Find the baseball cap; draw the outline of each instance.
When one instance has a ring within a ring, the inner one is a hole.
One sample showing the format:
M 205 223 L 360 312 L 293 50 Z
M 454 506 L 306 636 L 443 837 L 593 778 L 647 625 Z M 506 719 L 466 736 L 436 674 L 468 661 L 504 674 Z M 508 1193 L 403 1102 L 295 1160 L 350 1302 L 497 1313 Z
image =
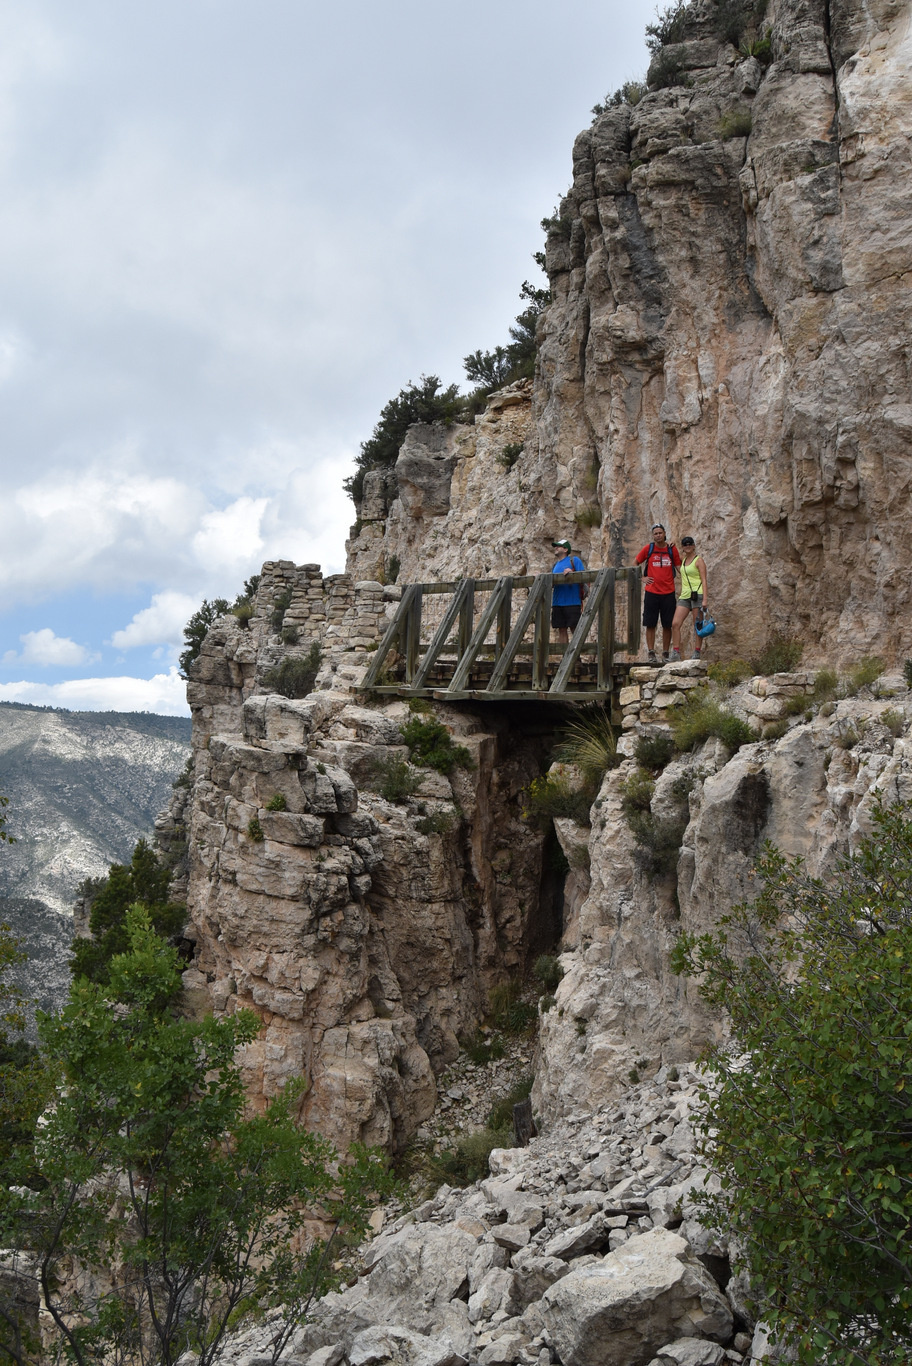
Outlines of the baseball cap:
M 552 547 L 560 547 L 571 551 L 571 543 L 567 540 L 552 540 Z

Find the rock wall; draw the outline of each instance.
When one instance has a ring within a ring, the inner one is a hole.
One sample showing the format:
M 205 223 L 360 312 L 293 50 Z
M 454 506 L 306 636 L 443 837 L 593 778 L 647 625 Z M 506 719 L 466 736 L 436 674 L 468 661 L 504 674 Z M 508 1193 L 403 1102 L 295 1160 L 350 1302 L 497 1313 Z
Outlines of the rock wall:
M 400 558 L 403 578 L 532 571 L 547 565 L 552 535 L 570 536 L 590 564 L 628 563 L 658 518 L 674 538 L 693 533 L 710 567 L 712 595 L 731 652 L 747 657 L 773 629 L 801 634 L 820 663 L 878 652 L 897 662 L 912 652 L 912 542 L 905 513 L 911 478 L 912 222 L 909 218 L 912 25 L 910 0 L 772 0 L 768 11 L 773 61 L 765 66 L 720 38 L 714 0 L 699 0 L 688 8 L 684 39 L 663 52 L 679 68 L 681 84 L 648 93 L 634 106 L 611 106 L 575 141 L 572 185 L 549 234 L 546 257 L 553 301 L 540 324 L 538 368 L 531 396 L 522 385 L 504 392 L 472 428 L 413 429 L 394 478 L 378 473 L 349 552 L 359 574 Z M 505 445 L 522 441 L 524 451 L 509 470 L 497 461 Z
M 542 891 L 542 834 L 519 819 L 523 791 L 540 770 L 543 739 L 524 735 L 509 719 L 447 708 L 447 723 L 471 755 L 471 766 L 450 775 L 410 767 L 399 730 L 409 711 L 402 700 L 367 701 L 355 692 L 399 593 L 373 582 L 354 584 L 343 575 L 323 582 L 315 566 L 265 565 L 249 626 L 225 616 L 208 633 L 187 690 L 193 713 L 194 771 L 189 817 L 189 915 L 196 952 L 184 978 L 188 1008 L 221 1012 L 246 1007 L 259 1013 L 264 1028 L 244 1058 L 250 1094 L 261 1102 L 293 1075 L 310 1079 L 303 1116 L 344 1147 L 356 1139 L 398 1148 L 434 1109 L 436 1073 L 457 1055 L 459 1035 L 476 1029 L 493 983 L 526 968 L 529 954 L 551 947 L 561 930 Z M 278 694 L 269 673 L 282 661 L 305 660 L 314 641 L 325 650 L 314 693 L 297 700 Z M 382 774 L 390 763 L 403 765 L 414 791 L 397 801 L 381 796 Z

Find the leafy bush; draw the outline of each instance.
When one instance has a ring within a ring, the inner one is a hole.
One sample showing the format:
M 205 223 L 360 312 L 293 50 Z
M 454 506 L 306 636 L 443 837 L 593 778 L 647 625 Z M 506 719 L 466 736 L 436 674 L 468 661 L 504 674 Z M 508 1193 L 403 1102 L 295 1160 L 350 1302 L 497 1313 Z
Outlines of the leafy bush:
M 269 670 L 263 675 L 262 684 L 267 691 L 275 692 L 289 699 L 300 699 L 306 697 L 313 691 L 316 679 L 322 660 L 322 653 L 318 642 L 314 641 L 305 656 L 286 656 L 279 665 Z
M 768 6 L 768 0 L 714 0 L 713 25 L 718 35 L 735 47 L 739 47 L 747 32 L 754 32 L 764 17 Z
M 411 382 L 384 406 L 370 438 L 362 443 L 356 462 L 356 473 L 344 481 L 344 487 L 355 503 L 360 503 L 363 496 L 364 475 L 371 469 L 394 467 L 409 427 L 418 422 L 432 423 L 440 421 L 450 425 L 460 413 L 458 386 L 454 383 L 442 389 L 439 376 L 422 376 L 418 385 Z
M 661 733 L 650 735 L 643 735 L 638 737 L 635 746 L 635 760 L 641 768 L 654 771 L 664 768 L 670 761 L 673 756 L 675 748 L 674 742 L 671 736 Z
M 784 718 L 776 721 L 771 721 L 764 724 L 762 731 L 762 739 L 769 741 L 774 741 L 783 737 L 788 732 L 788 722 Z
M 387 562 L 385 574 L 387 584 L 396 584 L 401 568 L 401 561 L 399 556 L 392 555 Z
M 492 1061 L 502 1060 L 505 1052 L 503 1042 L 497 1035 L 486 1037 L 478 1032 L 468 1037 L 460 1040 L 460 1044 L 466 1054 L 475 1065 L 486 1065 Z
M 673 48 L 663 48 L 656 53 L 650 64 L 647 75 L 647 82 L 650 90 L 656 90 L 690 85 L 690 79 L 685 73 L 684 59 L 680 51 Z
M 621 800 L 622 810 L 626 818 L 637 812 L 649 811 L 655 786 L 654 781 L 650 774 L 643 769 L 637 769 L 634 773 L 628 776 L 624 783 Z
M 558 773 L 539 777 L 533 780 L 526 795 L 526 806 L 522 815 L 541 824 L 546 824 L 555 817 L 566 817 L 581 825 L 589 825 L 592 800 L 591 790 L 575 790 L 566 777 Z
M 285 614 L 292 602 L 292 590 L 286 589 L 275 597 L 270 616 L 270 623 L 274 631 L 278 632 L 282 630 Z
M 465 1187 L 488 1176 L 490 1154 L 496 1148 L 511 1146 L 513 1139 L 512 1127 L 498 1130 L 486 1129 L 478 1130 L 458 1140 L 454 1147 L 428 1160 L 428 1175 L 438 1184 L 444 1182 L 452 1186 Z
M 258 817 L 252 817 L 249 821 L 247 827 L 247 833 L 250 839 L 257 843 L 264 842 L 265 835 Z
M 531 1093 L 534 1078 L 530 1075 L 526 1075 L 516 1082 L 506 1094 L 495 1100 L 486 1118 L 486 1127 L 494 1131 L 513 1130 L 513 1107 L 527 1099 Z
M 455 822 L 454 812 L 438 810 L 422 817 L 416 823 L 416 830 L 423 835 L 444 834 L 452 828 Z
M 189 679 L 189 667 L 199 656 L 203 642 L 208 631 L 217 619 L 228 612 L 229 604 L 225 598 L 216 598 L 211 601 L 204 600 L 200 607 L 190 618 L 183 632 L 186 647 L 179 657 L 179 667 L 182 678 Z
M 912 1113 L 912 808 L 906 803 L 889 810 L 874 808 L 874 829 L 826 882 L 809 876 L 799 860 L 788 860 L 770 847 L 758 865 L 760 896 L 735 908 L 712 934 L 682 937 L 674 956 L 674 968 L 698 978 L 703 999 L 730 1016 L 734 1046 L 717 1049 L 709 1062 L 712 1079 L 703 1096 L 704 1157 L 723 1180 L 723 1200 L 706 1199 L 703 1220 L 734 1233 L 762 1315 L 807 1366 L 824 1360 L 844 1366 L 898 1366 L 912 1358 L 912 1281 L 908 1238 L 912 1219 L 912 1190 L 908 1158 Z
M 373 776 L 376 789 L 383 798 L 392 803 L 405 803 L 421 785 L 421 776 L 417 774 L 408 762 L 394 755 L 377 762 Z
M 661 10 L 657 10 L 656 21 L 646 25 L 646 46 L 651 53 L 657 53 L 664 45 L 679 43 L 684 38 L 686 19 L 686 0 L 675 0 Z
M 409 749 L 410 759 L 416 764 L 434 769 L 446 775 L 451 774 L 457 767 L 468 768 L 472 766 L 471 755 L 465 746 L 455 744 L 450 733 L 442 722 L 434 717 L 423 720 L 417 715 L 399 729 L 403 739 Z
M 285 797 L 282 793 L 275 793 L 269 800 L 266 805 L 266 810 L 279 812 L 287 810 L 287 801 Z
M 805 695 L 800 694 L 786 698 L 784 710 L 786 716 L 794 716 L 802 714 L 808 710 L 809 702 L 809 698 Z
M 803 653 L 803 643 L 798 638 L 775 632 L 769 639 L 763 651 L 750 663 L 755 674 L 767 676 L 782 672 L 791 672 L 797 667 Z
M 723 140 L 729 140 L 733 138 L 749 136 L 752 130 L 752 116 L 750 110 L 738 110 L 725 115 L 721 119 L 718 125 L 719 136 Z
M 881 722 L 891 733 L 895 737 L 899 737 L 903 732 L 905 728 L 905 717 L 903 713 L 897 709 L 891 708 L 884 711 L 879 718 Z
M 676 870 L 684 833 L 688 823 L 687 816 L 656 816 L 650 811 L 641 811 L 628 812 L 626 819 L 637 843 L 635 858 L 643 871 L 658 876 L 665 875 Z
M 629 80 L 605 98 L 604 103 L 597 103 L 592 109 L 593 115 L 598 116 L 604 113 L 610 108 L 623 105 L 636 106 L 647 92 L 646 84 L 641 81 Z
M 755 738 L 749 726 L 710 697 L 706 689 L 694 689 L 688 694 L 684 705 L 674 709 L 670 722 L 676 745 L 680 751 L 688 751 L 711 736 L 717 737 L 734 753 L 744 744 L 751 742 Z
M 564 975 L 564 971 L 558 959 L 552 955 L 542 954 L 536 960 L 532 968 L 533 975 L 547 991 L 552 992 L 557 988 Z
M 735 659 L 724 663 L 714 663 L 708 666 L 708 675 L 711 680 L 725 686 L 733 687 L 752 676 L 752 667 L 748 662 L 741 659 Z
M 295 626 L 283 626 L 280 632 L 282 643 L 288 646 L 293 646 L 298 644 L 299 640 L 299 629 Z
M 620 758 L 617 752 L 617 741 L 609 716 L 600 706 L 580 712 L 577 717 L 563 728 L 558 746 L 555 752 L 560 761 L 573 764 L 581 770 L 584 782 L 591 791 L 590 805 L 606 772 L 618 766 Z
M 242 600 L 231 607 L 230 612 L 239 622 L 246 629 L 255 611 L 253 603 L 248 600 Z
M 908 659 L 904 661 L 903 670 L 903 676 L 907 687 L 912 688 L 912 659 Z
M 507 469 L 511 469 L 517 462 L 524 449 L 524 442 L 506 444 L 496 458 L 498 463 Z
M 850 685 L 856 692 L 865 687 L 869 687 L 880 677 L 884 670 L 884 661 L 877 657 L 864 657 L 850 673 L 849 678 Z
M 815 675 L 813 692 L 814 700 L 818 702 L 827 702 L 836 696 L 838 684 L 838 675 L 834 670 L 826 669 L 821 669 Z

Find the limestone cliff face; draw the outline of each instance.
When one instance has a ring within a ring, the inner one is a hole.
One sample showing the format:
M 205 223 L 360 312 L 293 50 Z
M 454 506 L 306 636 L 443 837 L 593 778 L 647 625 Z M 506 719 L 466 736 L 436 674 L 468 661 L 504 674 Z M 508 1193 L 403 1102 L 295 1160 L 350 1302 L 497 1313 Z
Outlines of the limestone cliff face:
M 912 542 L 907 525 L 912 427 L 909 366 L 912 335 L 910 172 L 912 9 L 907 0 L 771 0 L 772 63 L 765 67 L 717 37 L 712 0 L 691 5 L 684 36 L 671 52 L 688 84 L 649 93 L 635 106 L 612 107 L 578 137 L 573 154 L 573 182 L 546 247 L 553 302 L 543 317 L 535 388 L 508 390 L 471 429 L 413 435 L 399 462 L 399 498 L 386 476 L 373 476 L 350 555 L 358 574 L 398 556 L 406 577 L 532 570 L 546 566 L 551 535 L 569 535 L 592 564 L 629 562 L 656 518 L 668 524 L 672 537 L 694 533 L 710 567 L 712 596 L 732 652 L 748 655 L 773 628 L 801 633 L 820 659 L 877 652 L 898 660 L 912 652 Z M 496 461 L 504 446 L 522 441 L 524 451 L 510 470 Z
M 315 566 L 265 565 L 253 619 L 246 629 L 227 616 L 210 631 L 187 691 L 194 715 L 194 779 L 189 822 L 190 854 L 188 902 L 196 954 L 184 981 L 190 1009 L 223 1011 L 246 1007 L 259 1014 L 264 1028 L 244 1059 L 252 1098 L 264 1100 L 292 1076 L 307 1076 L 306 1119 L 344 1146 L 356 1139 L 398 1147 L 432 1111 L 436 1100 L 435 1072 L 457 1055 L 459 1034 L 473 1031 L 484 1013 L 491 984 L 526 967 L 529 954 L 549 946 L 561 929 L 548 923 L 554 907 L 541 897 L 542 835 L 520 820 L 522 792 L 540 769 L 540 744 L 503 719 L 454 712 L 446 719 L 471 754 L 471 766 L 451 775 L 406 768 L 415 790 L 397 802 L 379 795 L 383 766 L 408 758 L 399 730 L 409 711 L 402 701 L 366 703 L 355 691 L 399 591 L 340 577 L 324 582 Z M 312 640 L 321 642 L 326 656 L 313 694 L 296 701 L 277 693 L 269 675 L 278 661 L 302 658 Z M 305 644 L 288 646 L 271 620 L 277 599 L 289 600 L 282 629 L 305 632 Z

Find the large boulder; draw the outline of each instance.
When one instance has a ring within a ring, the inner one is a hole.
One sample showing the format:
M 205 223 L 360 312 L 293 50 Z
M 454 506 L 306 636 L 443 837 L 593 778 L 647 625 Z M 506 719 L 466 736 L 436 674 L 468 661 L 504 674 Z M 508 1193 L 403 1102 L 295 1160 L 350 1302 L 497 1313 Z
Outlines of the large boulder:
M 731 1335 L 733 1322 L 729 1304 L 708 1272 L 693 1257 L 687 1241 L 667 1229 L 655 1229 L 633 1238 L 605 1258 L 570 1273 L 547 1290 L 541 1303 L 545 1322 L 563 1366 L 645 1366 L 664 1345 L 686 1337 L 704 1337 L 723 1342 Z

